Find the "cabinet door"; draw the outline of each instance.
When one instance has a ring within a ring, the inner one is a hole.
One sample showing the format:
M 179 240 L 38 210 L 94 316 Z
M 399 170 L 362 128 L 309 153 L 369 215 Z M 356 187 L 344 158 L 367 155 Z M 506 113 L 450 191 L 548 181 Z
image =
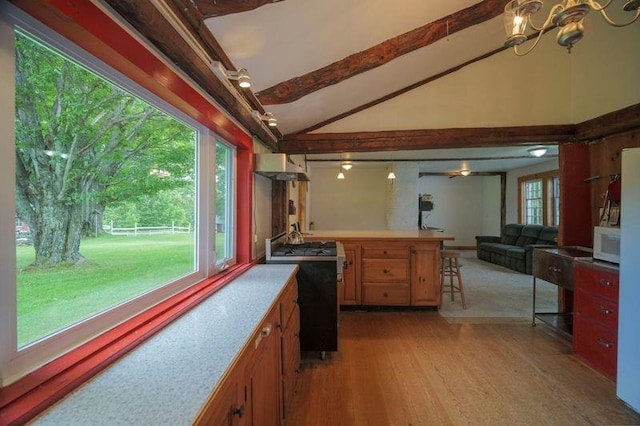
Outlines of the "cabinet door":
M 343 282 L 342 287 L 338 293 L 340 305 L 361 305 L 360 268 L 360 245 L 346 244 L 344 246 L 346 257 L 346 267 L 343 271 Z
M 439 275 L 439 249 L 438 244 L 432 244 L 411 247 L 411 305 L 416 306 L 440 306 L 441 294 Z
M 275 330 L 275 321 L 270 321 L 263 326 L 263 335 L 252 342 L 256 349 L 247 366 L 246 383 L 246 405 L 247 423 L 254 426 L 269 425 L 278 425 L 280 417 L 280 390 L 279 338 Z
M 245 404 L 237 404 L 237 384 L 236 377 L 228 377 L 225 381 L 205 405 L 194 421 L 194 425 L 221 426 L 232 426 L 240 424 L 245 417 Z

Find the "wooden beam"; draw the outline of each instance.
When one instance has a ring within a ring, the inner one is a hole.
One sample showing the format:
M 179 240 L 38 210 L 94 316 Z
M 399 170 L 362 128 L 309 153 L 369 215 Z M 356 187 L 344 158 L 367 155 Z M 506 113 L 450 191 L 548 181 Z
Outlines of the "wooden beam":
M 574 140 L 575 125 L 546 125 L 539 126 L 504 127 L 492 128 L 462 128 L 372 132 L 343 133 L 303 134 L 290 135 L 279 143 L 279 151 L 291 154 L 298 154 L 382 151 L 458 148 L 489 147 L 498 147 L 503 146 L 553 144 L 560 142 L 569 142 Z
M 158 9 L 149 2 L 133 2 L 126 0 L 104 0 L 130 24 L 140 32 L 153 45 L 173 62 L 247 129 L 275 150 L 276 142 L 282 134 L 268 131 L 259 123 L 255 119 L 248 108 L 214 75 L 209 66 L 193 49 Z M 181 20 L 193 38 L 214 61 L 219 59 L 210 48 L 210 44 L 204 42 L 198 32 L 184 15 L 176 13 L 176 17 Z
M 318 90 L 338 83 L 359 74 L 385 64 L 401 56 L 434 43 L 452 34 L 491 19 L 503 13 L 506 0 L 484 0 L 474 5 L 383 42 L 366 50 L 359 52 L 319 69 L 298 77 L 283 82 L 259 92 L 255 95 L 263 105 L 289 103 Z
M 188 0 L 200 11 L 204 18 L 227 15 L 237 13 L 253 10 L 267 4 L 274 3 L 283 0 Z
M 505 50 L 509 48 L 503 46 L 492 51 L 458 65 L 408 86 L 372 101 L 359 106 L 355 108 L 315 124 L 314 125 L 300 131 L 297 133 L 307 133 L 316 130 L 341 119 L 370 108 L 376 105 L 387 101 L 445 76 L 454 72 L 458 71 L 463 68 L 474 63 L 487 58 Z
M 585 121 L 576 125 L 576 136 L 577 140 L 593 140 L 599 138 L 640 128 L 640 104 L 636 104 L 631 106 L 612 112 L 590 120 Z

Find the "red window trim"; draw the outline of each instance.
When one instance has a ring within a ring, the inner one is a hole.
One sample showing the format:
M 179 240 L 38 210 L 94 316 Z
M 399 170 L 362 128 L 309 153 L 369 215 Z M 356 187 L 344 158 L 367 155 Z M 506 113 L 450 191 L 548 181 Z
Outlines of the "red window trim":
M 54 360 L 6 387 L 0 389 L 0 424 L 21 424 L 30 420 L 86 381 L 122 357 L 179 317 L 253 266 L 256 262 L 234 266 L 218 276 L 203 281 L 177 294 L 126 322 L 108 331 L 66 354 Z
M 237 169 L 236 265 L 223 273 L 198 283 L 38 369 L 8 386 L 0 389 L 0 424 L 20 424 L 25 423 L 120 358 L 213 293 L 253 266 L 256 262 L 251 260 L 251 232 L 253 141 L 246 132 L 160 60 L 91 2 L 71 0 L 50 0 L 38 1 L 10 0 L 16 5 L 32 16 L 138 83 L 215 132 L 237 147 Z

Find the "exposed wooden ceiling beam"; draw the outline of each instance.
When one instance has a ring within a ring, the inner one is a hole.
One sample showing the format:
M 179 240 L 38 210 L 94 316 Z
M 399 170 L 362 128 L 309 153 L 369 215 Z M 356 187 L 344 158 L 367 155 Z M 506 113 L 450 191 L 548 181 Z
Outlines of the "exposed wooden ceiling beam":
M 228 87 L 224 84 L 214 75 L 209 66 L 193 49 L 182 36 L 151 2 L 145 2 L 122 0 L 105 0 L 110 6 L 174 63 L 246 128 L 253 134 L 257 136 L 267 145 L 275 149 L 276 141 L 283 137 L 277 129 L 266 130 L 253 116 L 248 108 L 230 92 Z M 221 60 L 212 50 L 211 43 L 214 37 L 208 33 L 210 38 L 206 43 L 200 34 L 208 32 L 199 28 L 194 28 L 192 19 L 185 18 L 184 8 L 179 10 L 175 8 L 175 3 L 167 3 L 192 37 L 213 60 Z M 250 104 L 250 96 L 244 96 Z
M 283 0 L 190 0 L 200 12 L 204 18 L 227 15 L 237 13 L 248 11 L 258 8 L 267 4 L 274 3 Z
M 459 148 L 512 146 L 517 145 L 536 145 L 575 141 L 575 125 L 546 125 L 542 126 L 531 126 L 488 128 L 461 128 L 371 132 L 306 134 L 290 135 L 279 143 L 279 151 L 290 154 L 299 154 L 382 151 Z
M 377 99 L 359 106 L 336 116 L 332 117 L 300 131 L 297 133 L 307 133 L 318 129 L 339 120 L 372 107 L 376 105 L 387 101 L 445 76 L 451 73 L 458 71 L 463 68 L 474 63 L 487 58 L 505 50 L 509 48 L 503 46 L 492 51 L 470 60 L 451 68 L 415 83 Z
M 364 51 L 356 53 L 324 67 L 301 76 L 285 81 L 256 93 L 257 97 L 263 105 L 289 103 L 318 90 L 337 83 L 364 72 L 385 64 L 398 57 L 433 43 L 452 34 L 491 19 L 503 13 L 506 0 L 484 0 L 476 4 L 401 35 L 385 41 Z

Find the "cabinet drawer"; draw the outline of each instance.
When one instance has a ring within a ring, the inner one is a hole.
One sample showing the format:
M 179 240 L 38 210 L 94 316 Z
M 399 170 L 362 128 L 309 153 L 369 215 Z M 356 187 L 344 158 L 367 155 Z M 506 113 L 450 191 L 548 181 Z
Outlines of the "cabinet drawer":
M 559 256 L 539 250 L 534 250 L 535 261 L 534 262 L 534 276 L 541 279 L 558 285 L 568 289 L 572 289 L 574 281 L 573 263 L 572 259 Z
M 376 258 L 387 259 L 391 258 L 398 259 L 404 259 L 408 258 L 408 247 L 368 247 L 364 246 L 362 256 L 365 258 Z
M 368 305 L 408 305 L 410 301 L 410 293 L 408 285 L 391 285 L 369 284 L 363 284 L 362 292 L 363 304 Z
M 587 267 L 577 266 L 575 271 L 578 276 L 576 282 L 578 287 L 587 292 L 592 292 L 602 297 L 605 297 L 616 301 L 618 300 L 619 280 L 619 276 L 616 274 L 603 271 Z
M 362 259 L 362 282 L 407 282 L 409 275 L 409 264 L 408 259 Z
M 592 293 L 588 293 L 580 288 L 578 288 L 576 292 L 576 314 L 600 323 L 614 330 L 617 330 L 618 311 L 618 307 L 617 303 L 611 300 L 602 298 L 597 296 Z
M 575 354 L 579 356 L 592 366 L 608 376 L 615 379 L 617 366 L 617 333 L 613 330 L 607 327 L 603 326 L 581 316 L 575 317 L 573 350 Z
M 283 295 L 280 300 L 280 321 L 281 327 L 285 327 L 292 313 L 297 306 L 298 301 L 298 289 L 297 284 L 294 279 L 293 282 L 289 284 L 287 289 Z

